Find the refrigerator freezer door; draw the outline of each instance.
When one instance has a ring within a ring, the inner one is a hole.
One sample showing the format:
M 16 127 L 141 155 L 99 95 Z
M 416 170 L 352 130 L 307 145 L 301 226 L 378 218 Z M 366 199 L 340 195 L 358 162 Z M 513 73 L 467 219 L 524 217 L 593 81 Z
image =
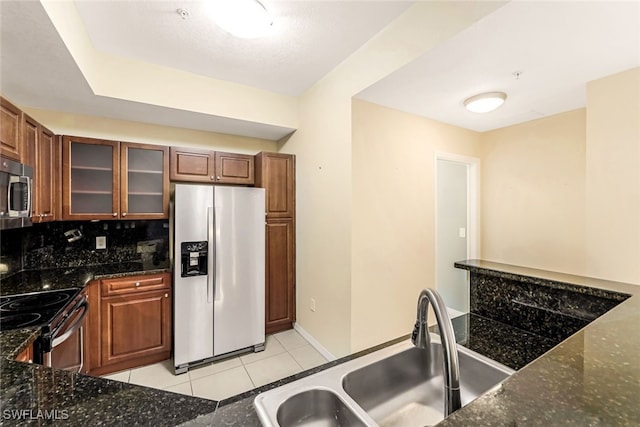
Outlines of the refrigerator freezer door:
M 213 302 L 207 302 L 208 287 L 212 286 L 213 275 L 210 267 L 207 275 L 198 275 L 190 277 L 182 277 L 180 268 L 174 268 L 174 363 L 175 367 L 191 362 L 213 357 Z M 213 186 L 180 184 L 176 184 L 174 196 L 174 246 L 179 249 L 181 242 L 208 241 L 210 233 L 213 237 L 213 225 L 210 221 L 208 213 L 213 211 Z M 212 242 L 209 242 L 208 255 L 213 256 Z
M 265 337 L 265 198 L 264 189 L 257 188 L 225 187 L 216 186 L 215 191 L 215 224 L 216 244 L 214 249 L 216 258 L 214 266 L 216 281 L 214 289 L 214 356 L 264 343 Z

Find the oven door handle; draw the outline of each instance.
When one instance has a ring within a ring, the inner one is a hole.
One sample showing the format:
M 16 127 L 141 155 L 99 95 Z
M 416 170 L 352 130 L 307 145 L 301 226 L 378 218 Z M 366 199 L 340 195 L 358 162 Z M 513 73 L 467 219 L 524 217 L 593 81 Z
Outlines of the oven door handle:
M 83 311 L 79 318 L 76 321 L 67 331 L 58 337 L 56 335 L 59 330 L 64 326 L 64 322 L 52 335 L 52 342 L 51 346 L 54 348 L 64 342 L 80 328 L 85 318 L 88 313 L 88 302 L 86 298 L 81 301 L 82 302 L 77 305 L 69 316 L 70 318 L 75 313 L 82 309 Z

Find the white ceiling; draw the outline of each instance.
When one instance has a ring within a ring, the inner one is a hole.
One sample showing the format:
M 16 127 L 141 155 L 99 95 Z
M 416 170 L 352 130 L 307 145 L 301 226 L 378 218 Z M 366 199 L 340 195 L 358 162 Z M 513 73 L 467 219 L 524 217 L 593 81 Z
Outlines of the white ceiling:
M 501 127 L 585 106 L 585 82 L 640 65 L 640 1 L 546 2 L 515 1 L 501 8 L 396 72 L 360 93 L 358 97 L 376 103 L 478 131 Z M 234 39 L 205 21 L 197 2 L 173 0 L 102 1 L 76 0 L 77 7 L 96 48 L 112 54 L 130 57 L 280 93 L 298 95 L 326 74 L 406 9 L 412 2 L 369 0 L 365 1 L 309 0 L 292 1 L 264 0 L 276 15 L 274 34 L 263 39 L 246 40 Z M 133 102 L 94 95 L 39 2 L 0 0 L 1 59 L 0 64 L 0 93 L 22 106 L 265 138 L 275 140 L 289 133 L 292 129 Z M 487 115 L 477 115 L 463 110 L 462 100 L 479 92 L 501 90 L 508 93 L 507 102 L 499 109 Z M 180 7 L 189 9 L 192 15 L 184 22 L 175 11 Z M 516 71 L 523 72 L 517 81 L 511 74 Z
M 282 94 L 300 95 L 411 5 L 411 1 L 299 1 L 263 0 L 274 18 L 272 30 L 267 36 L 255 39 L 243 39 L 232 36 L 213 24 L 202 1 L 184 0 L 90 1 L 76 0 L 76 5 L 95 48 L 108 53 L 175 68 L 218 79 L 231 81 Z M 191 14 L 184 21 L 176 12 L 178 8 L 187 9 Z
M 583 107 L 586 102 L 586 83 L 621 71 L 640 66 L 640 1 L 549 2 L 515 1 L 500 8 L 406 66 L 358 94 L 358 98 L 447 123 L 478 131 L 487 131 Z M 504 105 L 491 113 L 479 114 L 467 111 L 462 104 L 465 99 L 476 94 L 501 90 L 509 95 Z M 518 79 L 513 72 L 522 72 Z

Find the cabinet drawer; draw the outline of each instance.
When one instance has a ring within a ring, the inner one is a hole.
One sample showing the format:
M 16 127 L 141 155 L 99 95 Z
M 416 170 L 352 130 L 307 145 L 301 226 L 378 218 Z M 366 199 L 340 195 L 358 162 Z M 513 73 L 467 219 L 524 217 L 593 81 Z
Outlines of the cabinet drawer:
M 137 276 L 114 279 L 105 279 L 101 281 L 101 296 L 123 295 L 140 292 L 167 289 L 169 288 L 169 281 L 166 279 L 169 274 L 160 274 L 156 275 Z

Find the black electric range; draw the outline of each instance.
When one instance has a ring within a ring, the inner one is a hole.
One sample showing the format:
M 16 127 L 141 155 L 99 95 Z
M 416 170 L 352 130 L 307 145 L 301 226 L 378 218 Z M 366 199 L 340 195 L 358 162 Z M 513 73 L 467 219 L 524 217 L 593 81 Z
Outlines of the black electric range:
M 0 297 L 0 331 L 33 327 L 42 327 L 46 328 L 52 325 L 59 314 L 63 313 L 65 309 L 81 292 L 81 288 L 71 288 L 67 289 L 40 292 L 6 296 Z
M 0 331 L 24 328 L 39 328 L 39 335 L 33 345 L 33 362 L 51 367 L 57 367 L 57 357 L 54 357 L 54 349 L 60 346 L 73 337 L 77 337 L 80 343 L 79 347 L 72 347 L 78 363 L 59 367 L 80 372 L 84 364 L 84 356 L 82 346 L 82 326 L 88 311 L 87 295 L 80 288 L 70 288 L 66 289 L 23 294 L 0 297 Z M 60 352 L 55 349 L 55 355 Z M 62 355 L 66 351 L 62 350 Z

